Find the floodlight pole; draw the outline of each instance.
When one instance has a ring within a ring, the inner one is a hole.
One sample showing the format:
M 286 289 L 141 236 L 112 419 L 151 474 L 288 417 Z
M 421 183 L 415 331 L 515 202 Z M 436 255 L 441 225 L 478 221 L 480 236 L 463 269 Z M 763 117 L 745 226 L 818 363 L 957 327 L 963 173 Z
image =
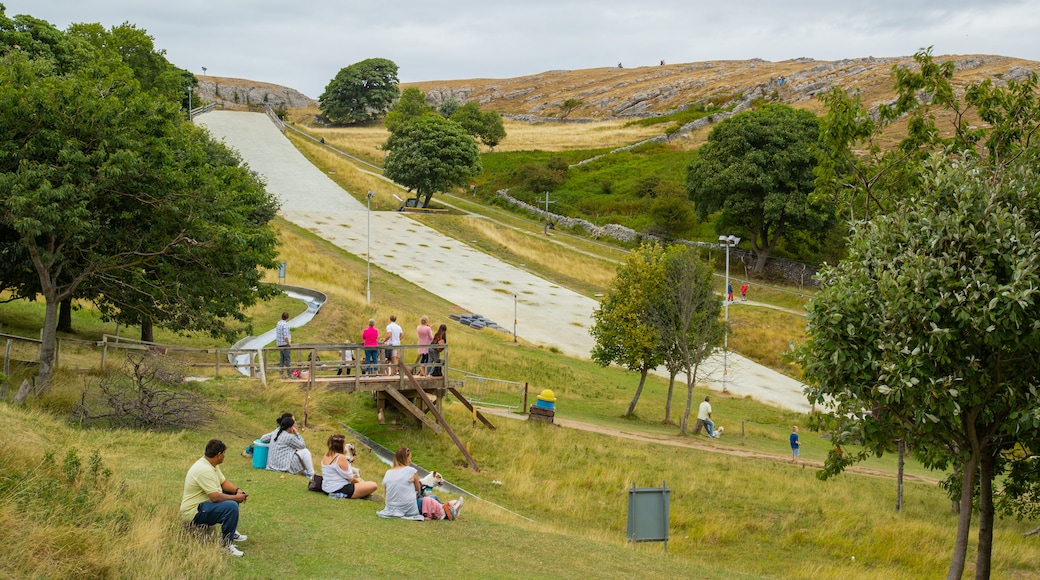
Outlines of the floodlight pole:
M 518 295 L 514 294 L 514 326 L 513 330 L 514 342 L 515 344 L 517 341 L 517 296 Z
M 726 250 L 725 256 L 726 264 L 725 272 L 724 303 L 724 362 L 723 381 L 722 379 L 723 392 L 728 392 L 728 319 L 730 276 L 730 247 L 739 244 L 740 238 L 732 235 L 719 237 L 720 244 L 725 246 Z
M 366 304 L 370 305 L 371 301 L 371 222 L 371 201 L 375 194 L 373 191 L 368 191 L 367 196 L 367 241 L 366 260 L 367 264 L 366 287 Z

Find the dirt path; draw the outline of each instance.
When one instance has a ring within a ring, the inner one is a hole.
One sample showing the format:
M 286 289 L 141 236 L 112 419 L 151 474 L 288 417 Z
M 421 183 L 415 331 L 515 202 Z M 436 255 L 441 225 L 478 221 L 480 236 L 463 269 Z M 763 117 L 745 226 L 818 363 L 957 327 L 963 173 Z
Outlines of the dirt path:
M 687 438 L 649 434 L 617 429 L 559 417 L 554 417 L 554 423 L 563 428 L 575 429 L 615 437 L 656 444 L 694 449 L 727 455 L 788 464 L 792 463 L 791 457 L 723 446 L 722 440 L 733 440 L 738 434 L 724 435 L 721 441 L 698 435 Z M 853 466 L 846 469 L 848 473 L 894 479 L 896 475 L 887 471 L 858 466 Z M 527 421 L 527 416 L 496 408 L 478 407 L 482 413 L 515 420 Z M 939 480 L 904 473 L 904 480 L 933 484 L 937 484 Z M 800 460 L 798 465 L 815 469 L 823 469 L 823 463 Z

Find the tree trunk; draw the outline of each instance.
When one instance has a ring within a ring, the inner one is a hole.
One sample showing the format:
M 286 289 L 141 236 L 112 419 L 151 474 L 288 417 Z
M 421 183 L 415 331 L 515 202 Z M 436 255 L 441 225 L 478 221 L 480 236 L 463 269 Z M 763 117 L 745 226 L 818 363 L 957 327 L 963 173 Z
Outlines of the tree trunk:
M 72 333 L 73 331 L 71 321 L 72 300 L 71 297 L 62 300 L 60 304 L 57 325 L 57 331 L 60 332 Z
M 640 381 L 634 396 L 626 412 L 623 416 L 625 417 L 629 417 L 633 415 L 635 408 L 644 387 L 645 381 L 649 370 L 644 368 L 641 372 Z
M 768 250 L 758 250 L 754 253 L 756 257 L 754 271 L 758 275 L 762 275 L 765 269 L 766 264 L 770 254 Z
M 39 368 L 38 376 L 40 393 L 46 393 L 50 386 L 53 376 L 56 347 L 56 332 L 58 313 L 60 301 L 58 301 L 56 296 L 45 296 L 45 317 L 41 337 Z
M 905 448 L 905 442 L 901 439 L 897 441 L 898 452 L 897 475 L 897 487 L 896 510 L 897 512 L 901 511 L 903 503 L 904 480 Z
M 689 418 L 691 411 L 693 399 L 694 373 L 688 370 L 686 371 L 687 380 L 687 401 L 685 410 L 681 425 L 680 434 L 684 436 L 688 435 L 688 428 Z
M 146 342 L 154 342 L 154 327 L 152 322 L 149 318 L 141 321 L 141 341 Z
M 671 415 L 671 408 L 674 390 L 674 384 L 676 373 L 670 371 L 670 376 L 666 402 L 664 424 L 672 424 Z
M 975 474 L 978 470 L 978 453 L 973 451 L 971 456 L 963 467 L 960 507 L 954 552 L 946 580 L 961 580 L 965 566 L 972 510 L 972 498 Z
M 975 576 L 976 580 L 988 580 L 990 576 L 992 563 L 993 529 L 994 511 L 992 482 L 994 477 L 995 461 L 993 456 L 985 447 L 980 459 L 979 480 L 979 511 L 978 544 L 976 560 Z

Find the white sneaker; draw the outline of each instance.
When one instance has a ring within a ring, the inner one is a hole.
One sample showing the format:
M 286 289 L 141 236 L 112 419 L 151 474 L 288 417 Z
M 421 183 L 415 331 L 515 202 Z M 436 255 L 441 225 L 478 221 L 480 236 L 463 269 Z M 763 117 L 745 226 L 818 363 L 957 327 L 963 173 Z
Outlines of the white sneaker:
M 248 536 L 241 534 L 237 531 L 234 533 L 233 540 L 235 542 L 243 542 L 247 540 Z
M 230 544 L 222 548 L 222 552 L 229 554 L 236 557 L 240 557 L 244 555 L 243 551 L 238 550 L 234 544 Z

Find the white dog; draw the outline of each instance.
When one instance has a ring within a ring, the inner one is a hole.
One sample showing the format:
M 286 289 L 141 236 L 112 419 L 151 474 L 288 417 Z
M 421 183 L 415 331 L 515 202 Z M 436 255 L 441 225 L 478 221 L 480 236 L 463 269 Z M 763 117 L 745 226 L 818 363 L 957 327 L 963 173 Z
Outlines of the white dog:
M 443 477 L 439 472 L 431 471 L 427 475 L 420 479 L 421 490 L 422 496 L 428 496 L 433 492 L 435 488 L 443 485 Z
M 720 438 L 724 431 L 724 427 L 720 426 L 717 426 L 714 431 L 714 437 L 716 438 Z

